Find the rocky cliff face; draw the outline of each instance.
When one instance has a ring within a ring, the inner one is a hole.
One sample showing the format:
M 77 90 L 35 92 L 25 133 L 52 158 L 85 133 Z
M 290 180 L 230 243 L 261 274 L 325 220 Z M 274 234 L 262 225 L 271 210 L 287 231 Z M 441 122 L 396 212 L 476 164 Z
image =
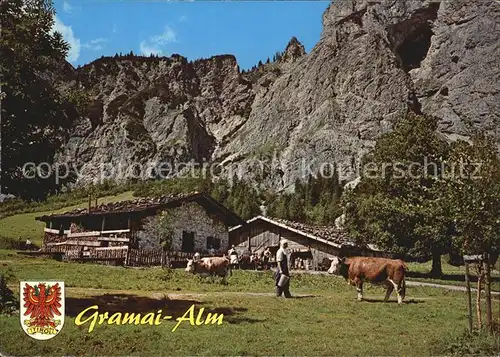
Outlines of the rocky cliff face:
M 102 176 L 101 171 L 117 176 L 121 166 L 123 176 L 130 176 L 133 163 L 141 163 L 141 171 L 162 164 L 164 169 L 178 172 L 176 165 L 190 160 L 220 164 L 226 174 L 258 179 L 268 186 L 278 189 L 288 186 L 324 163 L 338 163 L 344 178 L 353 178 L 359 157 L 372 147 L 377 136 L 391 129 L 395 122 L 409 111 L 437 115 L 440 119 L 440 130 L 452 139 L 469 135 L 475 129 L 487 131 L 500 139 L 500 52 L 499 48 L 500 4 L 487 0 L 391 1 L 346 0 L 333 2 L 323 16 L 323 32 L 319 42 L 308 55 L 297 39 L 293 38 L 279 61 L 264 65 L 251 72 L 241 73 L 234 57 L 226 55 L 190 62 L 180 56 L 165 58 L 120 57 L 100 59 L 75 71 L 69 78 L 71 83 L 91 90 L 95 99 L 86 117 L 75 126 L 73 135 L 57 160 L 74 162 L 86 181 Z M 152 171 L 158 174 L 158 166 Z

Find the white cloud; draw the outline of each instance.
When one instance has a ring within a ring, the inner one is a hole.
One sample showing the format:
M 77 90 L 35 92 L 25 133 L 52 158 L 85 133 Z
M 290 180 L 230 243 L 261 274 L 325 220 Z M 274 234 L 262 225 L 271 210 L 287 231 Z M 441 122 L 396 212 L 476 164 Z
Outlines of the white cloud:
M 160 55 L 162 54 L 162 50 L 156 47 L 150 45 L 145 41 L 141 41 L 140 46 L 140 50 L 142 54 L 146 56 L 150 56 L 151 54 L 156 55 Z
M 83 48 L 95 51 L 98 51 L 104 49 L 105 46 L 104 46 L 107 42 L 108 40 L 105 38 L 97 38 L 83 44 L 80 46 Z
M 159 45 L 165 45 L 171 43 L 177 42 L 177 37 L 176 33 L 171 27 L 167 25 L 163 33 L 159 35 L 155 36 L 151 38 L 151 42 L 156 44 Z
M 182 15 L 182 16 L 179 17 L 178 21 L 181 22 L 186 22 L 187 20 L 187 16 Z
M 105 38 L 96 38 L 98 39 L 94 39 L 89 42 L 91 44 L 98 44 L 107 42 L 107 39 Z
M 68 1 L 64 1 L 63 4 L 63 11 L 67 13 L 71 13 L 73 11 L 73 7 L 72 6 Z
M 116 34 L 117 32 L 118 34 L 118 30 L 119 30 L 117 25 L 115 22 L 113 25 L 112 32 Z
M 167 25 L 166 24 L 164 31 L 159 35 L 153 36 L 148 40 L 141 41 L 140 46 L 141 51 L 144 55 L 148 56 L 152 54 L 158 54 L 158 55 L 162 53 L 162 47 L 168 44 L 177 42 L 177 35 L 174 29 Z
M 71 27 L 66 25 L 56 16 L 55 19 L 54 27 L 52 28 L 52 32 L 56 31 L 61 33 L 65 41 L 70 45 L 70 49 L 67 56 L 67 60 L 72 63 L 76 62 L 80 55 L 80 51 L 81 47 L 80 40 L 76 38 Z

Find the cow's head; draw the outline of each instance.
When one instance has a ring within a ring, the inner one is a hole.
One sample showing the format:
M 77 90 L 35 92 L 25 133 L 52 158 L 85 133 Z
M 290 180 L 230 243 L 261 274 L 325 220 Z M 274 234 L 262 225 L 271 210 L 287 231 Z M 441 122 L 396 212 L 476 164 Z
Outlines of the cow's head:
M 187 262 L 187 265 L 185 271 L 190 273 L 194 273 L 195 271 L 195 263 L 193 259 L 189 259 Z
M 341 272 L 341 268 L 345 261 L 345 258 L 335 257 L 331 258 L 330 257 L 331 265 L 330 263 L 330 268 L 328 269 L 328 273 L 331 274 L 339 275 Z

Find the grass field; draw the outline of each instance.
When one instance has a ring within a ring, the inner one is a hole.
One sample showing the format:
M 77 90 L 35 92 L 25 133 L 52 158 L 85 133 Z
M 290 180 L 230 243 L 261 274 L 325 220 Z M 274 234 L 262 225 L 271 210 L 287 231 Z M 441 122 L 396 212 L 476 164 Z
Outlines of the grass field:
M 43 234 L 43 230 L 45 226 L 45 222 L 36 221 L 34 217 L 57 213 L 61 213 L 75 209 L 88 207 L 88 203 L 84 202 L 79 204 L 62 208 L 57 210 L 18 214 L 0 219 L 0 239 L 4 238 L 16 240 L 20 238 L 24 242 L 27 238 L 40 247 Z M 128 191 L 117 195 L 99 198 L 98 203 L 99 204 L 119 201 L 133 199 L 132 191 Z
M 441 289 L 408 287 L 406 304 L 398 306 L 393 295 L 390 303 L 382 303 L 384 290 L 366 285 L 365 294 L 367 301 L 357 302 L 355 289 L 337 277 L 314 275 L 298 275 L 292 278 L 291 291 L 297 298 L 289 300 L 272 297 L 273 281 L 270 272 L 259 273 L 235 270 L 225 286 L 178 270 L 155 268 L 140 269 L 69 263 L 19 256 L 11 251 L 0 251 L 0 273 L 8 271 L 12 274 L 11 287 L 18 294 L 18 281 L 28 279 L 51 279 L 64 280 L 67 288 L 65 325 L 60 334 L 49 341 L 36 341 L 25 335 L 20 326 L 18 314 L 11 316 L 0 316 L 0 352 L 10 355 L 213 355 L 354 355 L 415 356 L 443 354 L 452 340 L 460 338 L 467 325 L 466 295 Z M 84 308 L 98 304 L 100 312 L 124 312 L 145 313 L 163 310 L 163 314 L 170 314 L 175 318 L 158 326 L 112 325 L 97 325 L 92 333 L 88 332 L 88 324 L 76 327 L 75 318 Z M 179 322 L 174 319 L 182 316 L 194 304 L 196 313 L 203 307 L 209 312 L 224 314 L 223 323 L 219 325 L 191 326 L 188 321 L 181 322 L 177 330 L 172 332 L 173 327 Z M 466 351 L 490 356 L 499 346 L 496 338 L 483 336 L 465 344 Z M 497 302 L 494 306 L 495 317 L 500 313 Z
M 65 326 L 59 335 L 48 341 L 37 341 L 28 337 L 21 329 L 18 314 L 11 316 L 0 315 L 0 352 L 9 355 L 174 355 L 400 355 L 409 356 L 463 354 L 491 355 L 500 352 L 498 339 L 482 334 L 471 339 L 463 339 L 462 334 L 467 325 L 465 293 L 425 287 L 408 287 L 407 302 L 402 307 L 395 304 L 395 295 L 388 304 L 381 303 L 385 292 L 380 288 L 365 285 L 365 302 L 356 302 L 356 290 L 337 277 L 305 274 L 293 276 L 291 293 L 299 297 L 291 300 L 278 299 L 272 296 L 273 282 L 270 272 L 235 271 L 227 286 L 177 270 L 124 268 L 87 264 L 65 263 L 21 256 L 10 250 L 0 250 L 0 272 L 12 275 L 10 286 L 19 297 L 19 280 L 64 280 L 67 288 Z M 75 317 L 84 309 L 94 304 L 98 305 L 101 312 L 130 312 L 143 314 L 161 309 L 175 318 L 158 326 L 112 325 L 97 326 L 92 333 L 87 332 L 88 325 L 75 326 Z M 9 239 L 28 238 L 40 246 L 44 224 L 34 220 L 36 216 L 86 207 L 86 202 L 52 211 L 18 214 L 0 220 L 0 235 Z M 443 279 L 429 279 L 425 276 L 431 269 L 430 263 L 409 263 L 410 272 L 417 274 L 411 280 L 458 285 L 463 285 L 464 268 L 448 265 L 443 257 Z M 175 319 L 183 315 L 194 303 L 197 312 L 202 306 L 208 312 L 225 314 L 222 326 L 192 326 L 186 321 L 174 332 Z M 114 196 L 99 198 L 99 203 L 133 199 L 131 191 Z M 495 300 L 494 313 L 498 321 L 500 302 Z M 492 290 L 500 291 L 500 284 L 495 283 Z M 498 267 L 493 276 L 499 278 Z

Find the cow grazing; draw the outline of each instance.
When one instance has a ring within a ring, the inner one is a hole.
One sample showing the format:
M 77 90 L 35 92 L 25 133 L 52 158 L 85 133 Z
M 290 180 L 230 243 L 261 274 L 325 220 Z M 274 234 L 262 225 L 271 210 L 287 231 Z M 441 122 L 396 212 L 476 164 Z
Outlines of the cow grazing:
M 405 273 L 408 268 L 402 260 L 395 260 L 382 258 L 368 257 L 357 257 L 343 258 L 335 257 L 330 259 L 331 263 L 328 273 L 342 276 L 347 280 L 349 284 L 355 286 L 358 294 L 358 300 L 363 300 L 363 283 L 366 281 L 372 284 L 379 285 L 386 285 L 387 289 L 384 301 L 388 300 L 393 290 L 396 290 L 397 298 L 400 305 L 405 297 L 406 288 L 405 285 Z
M 196 273 L 203 275 L 211 275 L 212 279 L 216 276 L 220 276 L 223 278 L 221 282 L 226 283 L 225 279 L 228 274 L 231 275 L 230 263 L 228 258 L 224 257 L 206 257 L 200 259 L 196 261 L 191 259 L 187 261 L 187 266 L 185 271 L 195 274 Z

